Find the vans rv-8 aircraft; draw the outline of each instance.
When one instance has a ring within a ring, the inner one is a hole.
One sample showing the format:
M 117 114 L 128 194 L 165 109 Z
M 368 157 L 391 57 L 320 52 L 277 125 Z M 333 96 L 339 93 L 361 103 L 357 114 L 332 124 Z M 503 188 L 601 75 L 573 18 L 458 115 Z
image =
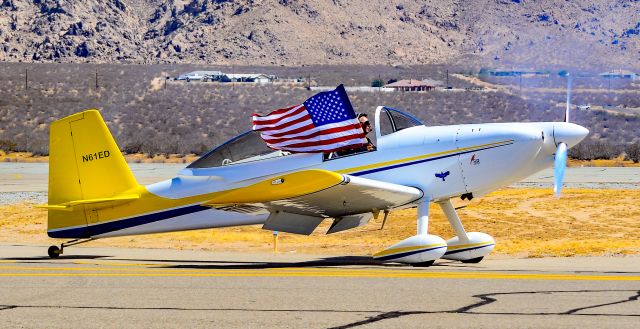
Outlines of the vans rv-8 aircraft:
M 555 192 L 559 197 L 568 149 L 580 142 L 589 132 L 584 127 L 568 122 L 568 108 L 563 122 L 503 123 L 427 126 L 409 114 L 384 106 L 376 108 L 371 139 L 376 146 L 374 150 L 340 156 L 335 153 L 291 153 L 269 148 L 256 130 L 244 133 L 215 148 L 179 172 L 175 178 L 144 186 L 138 184 L 98 111 L 93 109 L 77 113 L 52 123 L 50 129 L 50 164 L 48 204 L 40 206 L 48 210 L 48 233 L 50 237 L 71 240 L 48 249 L 49 257 L 57 258 L 66 247 L 96 239 L 119 236 L 246 225 L 262 224 L 263 229 L 310 235 L 323 220 L 333 220 L 326 234 L 331 234 L 365 225 L 371 218 L 397 209 L 417 207 L 417 233 L 375 254 L 373 259 L 411 264 L 415 266 L 428 266 L 440 258 L 472 263 L 480 261 L 494 249 L 495 241 L 490 235 L 478 232 L 466 232 L 451 202 L 452 198 L 470 199 L 518 181 L 555 164 Z M 442 208 L 457 235 L 448 240 L 428 233 L 429 205 L 433 201 Z

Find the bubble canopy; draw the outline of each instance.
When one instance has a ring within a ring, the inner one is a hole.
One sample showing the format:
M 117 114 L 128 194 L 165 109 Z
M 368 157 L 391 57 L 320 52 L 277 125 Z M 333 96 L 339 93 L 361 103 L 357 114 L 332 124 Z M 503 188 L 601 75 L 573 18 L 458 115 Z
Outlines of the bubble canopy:
M 269 158 L 282 156 L 288 154 L 287 152 L 279 151 L 269 148 L 261 138 L 259 132 L 253 131 L 248 131 L 235 137 L 210 151 L 194 162 L 190 164 L 187 168 L 207 168 L 224 166 L 261 160 Z
M 186 167 L 193 169 L 218 167 L 251 162 L 257 161 L 289 155 L 290 153 L 286 151 L 276 150 L 269 148 L 260 136 L 260 133 L 255 131 L 247 131 L 233 138 L 221 145 L 208 152 Z M 379 136 L 388 135 L 407 128 L 424 125 L 418 119 L 406 113 L 392 108 L 382 106 L 377 109 L 376 115 L 379 119 L 379 124 L 374 128 L 379 131 Z

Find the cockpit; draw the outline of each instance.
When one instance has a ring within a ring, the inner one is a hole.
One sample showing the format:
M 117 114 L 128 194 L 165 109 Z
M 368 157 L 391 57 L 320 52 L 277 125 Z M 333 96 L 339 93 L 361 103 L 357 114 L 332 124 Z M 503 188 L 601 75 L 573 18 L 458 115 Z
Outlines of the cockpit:
M 249 131 L 235 137 L 207 153 L 187 167 L 192 169 L 201 168 L 209 168 L 254 162 L 286 156 L 291 152 L 270 149 L 261 138 L 259 132 Z M 375 146 L 387 136 L 392 135 L 399 131 L 409 128 L 423 125 L 419 120 L 408 114 L 389 107 L 381 106 L 376 109 L 374 131 L 367 136 Z M 323 161 L 332 160 L 343 156 L 335 154 L 323 154 Z M 349 156 L 364 153 L 375 152 L 372 150 L 348 154 Z
M 419 120 L 411 115 L 389 107 L 382 106 L 377 109 L 375 117 L 376 127 L 376 137 L 381 137 L 392 134 L 405 129 L 417 126 L 423 126 L 424 124 Z

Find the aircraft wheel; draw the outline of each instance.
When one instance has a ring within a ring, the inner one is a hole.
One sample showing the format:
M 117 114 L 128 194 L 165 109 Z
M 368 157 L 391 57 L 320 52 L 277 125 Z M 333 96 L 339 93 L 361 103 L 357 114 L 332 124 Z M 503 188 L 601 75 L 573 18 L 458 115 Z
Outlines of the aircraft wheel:
M 60 248 L 54 245 L 55 246 L 50 246 L 48 249 L 48 254 L 50 257 L 51 258 L 58 258 L 60 254 Z
M 417 263 L 411 263 L 410 265 L 414 267 L 428 267 L 434 264 L 435 260 L 431 260 L 429 261 Z
M 478 263 L 482 261 L 484 257 L 483 255 L 483 257 L 479 257 L 465 260 L 461 260 L 462 263 Z

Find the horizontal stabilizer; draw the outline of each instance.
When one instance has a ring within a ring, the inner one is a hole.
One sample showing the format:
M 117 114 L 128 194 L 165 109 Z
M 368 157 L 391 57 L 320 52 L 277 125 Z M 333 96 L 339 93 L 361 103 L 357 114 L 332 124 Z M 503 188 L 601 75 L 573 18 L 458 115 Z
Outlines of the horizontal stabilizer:
M 101 198 L 80 200 L 76 200 L 67 202 L 57 205 L 37 205 L 36 208 L 42 208 L 52 210 L 69 210 L 74 207 L 82 205 L 86 205 L 103 204 L 104 207 L 113 206 L 129 202 L 140 198 L 140 195 L 124 195 L 108 198 Z

